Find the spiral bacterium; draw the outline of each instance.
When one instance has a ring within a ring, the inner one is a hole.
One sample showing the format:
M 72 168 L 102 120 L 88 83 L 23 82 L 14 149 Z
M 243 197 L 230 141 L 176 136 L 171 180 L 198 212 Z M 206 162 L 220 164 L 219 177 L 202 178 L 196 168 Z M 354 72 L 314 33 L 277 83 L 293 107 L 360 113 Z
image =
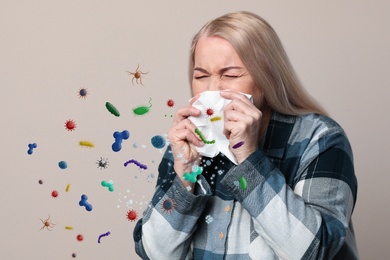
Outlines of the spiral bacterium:
M 98 238 L 98 243 L 100 243 L 100 239 L 103 237 L 110 235 L 110 231 L 109 231 L 105 233 L 100 235 Z
M 195 132 L 201 139 L 205 144 L 214 144 L 215 142 L 215 140 L 211 140 L 211 141 L 206 140 L 201 131 L 197 128 L 196 127 Z
M 144 169 L 146 170 L 147 168 L 147 166 L 137 161 L 137 160 L 132 159 L 124 163 L 125 168 L 128 164 L 133 163 L 139 167 L 139 168 Z
M 149 106 L 140 106 L 136 108 L 133 109 L 133 111 L 134 115 L 143 115 L 149 112 L 151 107 L 152 107 L 151 101 L 152 99 L 151 97 L 149 100 Z
M 109 102 L 105 102 L 107 103 L 105 105 L 108 111 L 115 116 L 118 117 L 120 116 L 120 113 L 116 107 Z

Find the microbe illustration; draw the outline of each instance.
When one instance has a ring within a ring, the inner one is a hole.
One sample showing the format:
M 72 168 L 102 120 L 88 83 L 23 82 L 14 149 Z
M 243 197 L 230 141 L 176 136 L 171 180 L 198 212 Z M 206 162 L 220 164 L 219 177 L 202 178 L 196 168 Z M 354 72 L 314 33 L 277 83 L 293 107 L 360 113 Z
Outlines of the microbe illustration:
M 88 198 L 88 196 L 84 194 L 81 196 L 81 200 L 79 201 L 79 205 L 82 206 L 84 206 L 87 211 L 91 211 L 93 207 L 92 206 L 91 204 L 87 202 Z
M 152 144 L 155 148 L 160 149 L 164 147 L 165 147 L 166 143 L 166 142 L 164 137 L 160 135 L 156 135 L 151 138 L 151 142 Z
M 212 108 L 207 108 L 209 109 L 205 109 L 207 110 L 205 111 L 207 115 L 211 117 L 212 115 L 213 117 L 214 111 Z
M 240 177 L 239 180 L 239 182 L 241 189 L 246 190 L 247 188 L 247 182 L 245 178 L 244 177 Z
M 151 107 L 152 107 L 151 101 L 152 99 L 151 97 L 149 100 L 149 106 L 140 106 L 133 109 L 133 113 L 138 116 L 143 115 L 149 112 Z
M 173 199 L 169 198 L 163 201 L 161 206 L 164 213 L 172 213 L 176 205 L 176 203 Z
M 115 141 L 112 145 L 112 150 L 115 152 L 117 152 L 121 150 L 122 148 L 122 140 L 126 140 L 128 139 L 130 135 L 129 131 L 125 130 L 121 132 L 115 131 L 117 132 L 114 132 L 113 136 L 115 140 Z
M 197 128 L 195 130 L 196 135 L 197 134 L 198 134 L 202 141 L 206 144 L 214 144 L 215 142 L 215 140 L 211 140 L 211 141 L 206 140 L 201 131 Z
M 101 184 L 103 187 L 107 187 L 110 192 L 113 192 L 114 190 L 114 184 L 112 180 L 108 181 L 108 182 L 103 180 L 101 183 Z
M 137 160 L 132 159 L 130 160 L 125 162 L 124 164 L 125 168 L 128 164 L 132 163 L 136 165 L 140 168 L 145 170 L 147 169 L 147 165 L 145 165 L 137 161 Z
M 105 105 L 108 111 L 115 116 L 118 117 L 120 116 L 120 112 L 119 111 L 114 105 L 109 102 L 108 103 L 107 101 Z
M 70 119 L 68 119 L 65 123 L 65 129 L 69 130 L 67 131 L 71 131 L 75 130 L 76 126 L 76 125 L 75 121 L 74 121 Z
M 183 176 L 183 179 L 189 181 L 193 183 L 195 183 L 197 179 L 197 176 L 201 174 L 203 170 L 203 168 L 198 166 L 196 167 L 194 168 L 196 169 L 193 169 L 192 173 L 185 172 Z
M 49 217 L 45 220 L 40 219 L 43 225 L 40 230 L 43 230 L 45 228 L 50 231 L 52 231 L 51 228 L 52 228 L 57 224 L 52 223 L 48 220 L 50 220 L 50 214 Z
M 103 237 L 107 236 L 111 234 L 109 230 L 108 232 L 101 234 L 98 238 L 98 243 L 100 243 L 100 239 Z
M 168 107 L 172 107 L 176 104 L 175 103 L 173 99 L 169 99 L 169 101 L 168 99 L 166 103 Z
M 222 117 L 218 116 L 213 116 L 215 117 L 210 118 L 210 122 L 214 122 L 222 120 Z
M 51 195 L 53 198 L 57 198 L 58 196 L 59 195 L 57 190 L 53 190 L 51 193 Z
M 126 218 L 129 220 L 127 221 L 135 221 L 137 219 L 138 215 L 136 211 L 132 209 L 133 210 L 129 210 L 126 214 Z
M 30 143 L 32 144 L 28 144 L 28 148 L 29 148 L 27 152 L 30 156 L 33 152 L 33 149 L 37 148 L 37 144 L 35 143 Z
M 66 162 L 64 161 L 60 161 L 58 164 L 58 166 L 62 169 L 66 169 L 68 166 Z
M 82 234 L 78 234 L 76 237 L 77 241 L 81 242 L 85 239 L 84 238 Z
M 96 164 L 98 164 L 98 168 L 102 169 L 100 170 L 108 168 L 109 162 L 108 163 L 108 158 L 99 157 L 101 158 L 98 160 L 97 160 Z
M 65 191 L 68 192 L 70 188 L 70 184 L 67 184 Z
M 232 146 L 233 149 L 236 149 L 242 146 L 245 142 L 243 141 L 241 141 Z
M 136 79 L 136 83 L 139 84 L 143 85 L 142 80 L 142 75 L 149 73 L 147 72 L 143 72 L 140 70 L 139 69 L 139 63 L 135 72 L 131 72 L 127 71 L 130 75 L 133 75 L 132 82 L 134 85 L 134 79 Z
M 78 92 L 79 98 L 81 98 L 85 99 L 89 93 L 87 89 L 85 88 L 81 88 Z
M 79 144 L 80 146 L 93 148 L 95 146 L 93 142 L 89 141 L 82 140 L 84 141 L 80 141 Z

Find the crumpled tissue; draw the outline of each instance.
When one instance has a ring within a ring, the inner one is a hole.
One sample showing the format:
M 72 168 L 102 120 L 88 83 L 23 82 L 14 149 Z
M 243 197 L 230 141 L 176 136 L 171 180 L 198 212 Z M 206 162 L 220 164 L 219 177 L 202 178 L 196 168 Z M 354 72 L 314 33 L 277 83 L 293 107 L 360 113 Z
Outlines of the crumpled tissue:
M 220 91 L 206 91 L 201 93 L 199 98 L 191 105 L 202 112 L 199 117 L 190 116 L 189 118 L 191 121 L 197 128 L 200 132 L 204 141 L 206 141 L 202 147 L 194 146 L 200 155 L 213 158 L 220 152 L 224 154 L 231 161 L 237 165 L 236 159 L 229 147 L 229 141 L 223 133 L 224 125 L 224 118 L 223 111 L 226 105 L 232 101 L 221 97 Z M 251 95 L 245 94 L 248 98 L 252 101 Z

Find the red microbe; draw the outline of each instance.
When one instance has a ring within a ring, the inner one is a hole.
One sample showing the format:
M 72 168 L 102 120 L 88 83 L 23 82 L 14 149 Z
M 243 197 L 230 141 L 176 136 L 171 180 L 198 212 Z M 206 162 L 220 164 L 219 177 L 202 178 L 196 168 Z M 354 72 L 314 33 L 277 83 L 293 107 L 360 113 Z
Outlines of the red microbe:
M 84 238 L 82 234 L 78 234 L 76 238 L 79 242 L 83 241 Z
M 174 100 L 170 99 L 167 101 L 167 106 L 169 107 L 173 107 L 175 103 Z
M 72 131 L 76 128 L 76 124 L 72 119 L 71 121 L 70 119 L 66 121 L 65 123 L 65 127 L 68 131 Z
M 207 110 L 206 108 L 206 114 L 211 117 L 214 113 L 214 110 L 212 108 L 208 108 Z
M 126 216 L 129 222 L 130 221 L 135 221 L 137 218 L 137 213 L 136 211 L 132 209 L 133 210 L 129 210 L 126 215 Z
M 54 198 L 57 198 L 58 196 L 58 191 L 54 190 L 51 192 L 51 196 Z

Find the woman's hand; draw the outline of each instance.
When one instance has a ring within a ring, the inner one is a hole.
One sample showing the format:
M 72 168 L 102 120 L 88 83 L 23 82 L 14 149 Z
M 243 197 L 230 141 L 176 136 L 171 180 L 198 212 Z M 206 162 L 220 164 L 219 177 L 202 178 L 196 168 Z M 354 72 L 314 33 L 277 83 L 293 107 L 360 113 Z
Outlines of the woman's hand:
M 174 168 L 177 174 L 181 180 L 184 186 L 188 187 L 193 188 L 194 184 L 183 179 L 183 174 L 186 172 L 191 172 L 193 164 L 198 164 L 200 160 L 200 157 L 194 146 L 202 146 L 203 144 L 200 138 L 195 132 L 196 127 L 187 117 L 192 116 L 198 117 L 202 112 L 191 105 L 197 98 L 193 98 L 188 106 L 179 109 L 175 114 L 172 125 L 168 132 L 168 139 L 170 143 L 171 148 L 174 159 Z
M 230 149 L 236 158 L 238 163 L 242 162 L 257 149 L 258 145 L 262 115 L 262 112 L 243 94 L 232 91 L 221 91 L 221 96 L 232 101 L 224 108 L 224 135 L 229 139 L 230 145 Z

